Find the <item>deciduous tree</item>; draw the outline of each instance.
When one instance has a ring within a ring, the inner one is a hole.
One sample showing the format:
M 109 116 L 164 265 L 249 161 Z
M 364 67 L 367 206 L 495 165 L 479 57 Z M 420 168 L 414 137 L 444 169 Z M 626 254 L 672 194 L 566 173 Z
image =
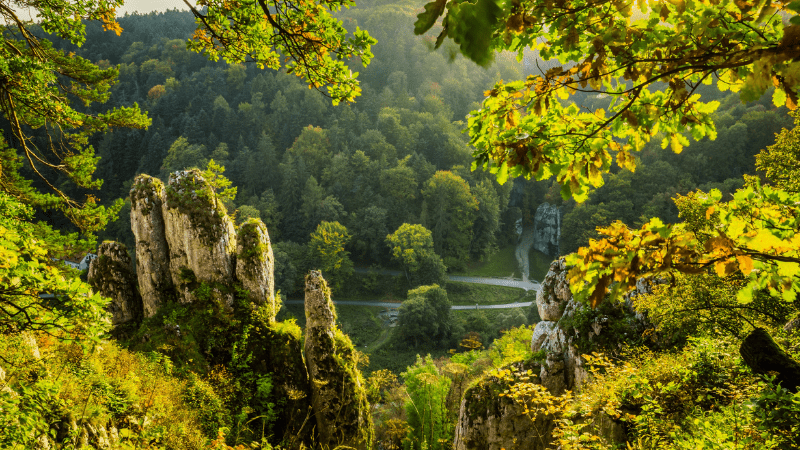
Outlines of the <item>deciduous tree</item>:
M 469 185 L 460 177 L 449 171 L 438 171 L 431 177 L 422 193 L 425 200 L 422 221 L 433 234 L 434 248 L 449 267 L 465 264 L 469 257 L 469 249 L 472 236 L 472 228 L 475 216 L 478 209 L 478 202 L 472 194 Z
M 358 58 L 366 66 L 372 57 L 370 48 L 376 41 L 365 31 L 358 29 L 349 33 L 332 14 L 355 3 L 347 0 L 326 0 L 314 2 L 266 0 L 252 0 L 241 2 L 230 2 L 222 0 L 205 0 L 197 4 L 202 10 L 185 1 L 196 17 L 198 28 L 189 44 L 191 49 L 204 52 L 211 60 L 217 60 L 221 57 L 230 63 L 253 61 L 261 68 L 279 69 L 283 66 L 289 72 L 304 78 L 310 86 L 322 88 L 335 104 L 343 100 L 351 101 L 361 92 L 356 78 L 358 72 L 352 72 L 346 63 L 349 58 Z
M 434 252 L 431 232 L 421 225 L 402 224 L 396 231 L 386 237 L 386 241 L 391 251 L 393 259 L 401 264 L 407 280 L 411 286 L 417 286 L 425 284 L 434 284 L 439 283 L 443 284 L 446 280 L 446 268 L 441 258 Z
M 344 284 L 353 273 L 353 265 L 345 248 L 351 237 L 346 228 L 338 222 L 332 222 L 322 221 L 311 235 L 311 239 L 309 243 L 309 258 L 313 267 L 320 269 L 335 291 L 340 291 Z
M 486 92 L 481 110 L 473 112 L 468 125 L 475 156 L 474 167 L 482 167 L 496 173 L 499 180 L 522 175 L 540 180 L 555 176 L 562 185 L 562 194 L 584 200 L 591 187 L 603 185 L 602 173 L 609 170 L 613 159 L 621 167 L 633 170 L 637 166 L 633 154 L 655 137 L 678 153 L 689 143 L 687 133 L 696 140 L 717 135 L 711 116 L 719 102 L 703 102 L 696 91 L 700 85 L 715 83 L 720 90 L 738 91 L 743 102 L 757 100 L 769 87 L 774 87 L 774 105 L 795 108 L 800 80 L 800 17 L 800 1 L 721 2 L 709 0 L 666 1 L 570 0 L 563 2 L 532 0 L 463 2 L 458 0 L 437 0 L 426 5 L 414 27 L 417 34 L 426 32 L 443 16 L 437 46 L 450 37 L 467 57 L 482 65 L 490 63 L 495 52 L 510 50 L 522 58 L 525 51 L 531 50 L 543 60 L 557 59 L 560 64 L 522 80 L 498 83 Z M 568 98 L 576 91 L 598 92 L 611 97 L 607 109 L 584 110 Z

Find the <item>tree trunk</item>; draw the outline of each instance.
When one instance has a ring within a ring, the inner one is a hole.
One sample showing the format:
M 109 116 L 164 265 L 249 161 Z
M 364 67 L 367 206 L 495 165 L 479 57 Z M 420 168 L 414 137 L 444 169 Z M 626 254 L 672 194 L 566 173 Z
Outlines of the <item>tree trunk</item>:
M 797 388 L 800 384 L 800 363 L 792 359 L 787 353 L 780 349 L 767 332 L 760 328 L 756 328 L 745 338 L 740 347 L 740 354 L 747 365 L 755 374 L 766 374 L 770 372 L 777 372 L 776 382 L 780 382 L 781 386 L 793 392 L 797 392 Z

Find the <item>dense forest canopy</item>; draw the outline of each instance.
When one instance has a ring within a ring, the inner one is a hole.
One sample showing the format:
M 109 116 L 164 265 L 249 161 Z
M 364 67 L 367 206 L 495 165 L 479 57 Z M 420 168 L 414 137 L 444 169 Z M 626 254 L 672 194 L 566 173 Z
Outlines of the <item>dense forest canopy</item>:
M 251 2 L 207 1 L 198 9 L 113 17 L 120 0 L 39 3 L 40 22 L 24 22 L 15 13 L 16 2 L 0 1 L 5 24 L 0 43 L 0 259 L 0 443 L 9 447 L 101 445 L 103 431 L 125 448 L 270 448 L 325 447 L 322 441 L 325 417 L 299 414 L 326 389 L 342 391 L 340 402 L 359 410 L 356 431 L 366 448 L 447 448 L 483 410 L 518 407 L 537 437 L 570 449 L 609 448 L 593 419 L 615 422 L 637 448 L 712 448 L 717 441 L 741 443 L 744 448 L 797 448 L 798 325 L 785 324 L 798 310 L 798 127 L 797 105 L 798 2 L 459 1 Z M 241 239 L 269 236 L 236 257 L 264 263 L 279 295 L 260 305 L 242 285 L 213 284 L 182 266 L 178 277 L 188 288 L 156 311 L 110 327 L 108 311 L 117 307 L 59 260 L 97 248 L 98 237 L 125 257 L 137 247 L 130 222 L 143 179 L 157 187 L 185 168 L 209 207 L 204 213 L 229 225 Z M 510 256 L 544 204 L 558 216 L 560 256 L 537 289 L 526 293 L 458 283 L 447 277 Z M 383 323 L 367 306 L 334 307 L 331 298 L 403 302 Z M 311 291 L 332 322 L 320 333 L 318 318 L 288 303 Z M 527 310 L 485 313 L 479 306 L 532 301 Z M 562 390 L 581 373 L 590 381 L 579 396 Z M 329 379 L 308 378 L 319 365 L 338 367 Z M 330 345 L 329 360 L 317 359 L 313 345 Z M 545 383 L 567 364 L 569 369 L 555 387 Z

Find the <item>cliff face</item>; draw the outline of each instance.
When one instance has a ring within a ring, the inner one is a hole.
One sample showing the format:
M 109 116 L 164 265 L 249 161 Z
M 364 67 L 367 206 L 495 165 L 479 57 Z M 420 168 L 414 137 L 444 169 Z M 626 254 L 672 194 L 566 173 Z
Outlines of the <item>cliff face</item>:
M 561 218 L 560 208 L 545 202 L 538 206 L 534 219 L 534 242 L 533 247 L 537 250 L 549 256 L 554 257 L 560 256 L 560 240 Z

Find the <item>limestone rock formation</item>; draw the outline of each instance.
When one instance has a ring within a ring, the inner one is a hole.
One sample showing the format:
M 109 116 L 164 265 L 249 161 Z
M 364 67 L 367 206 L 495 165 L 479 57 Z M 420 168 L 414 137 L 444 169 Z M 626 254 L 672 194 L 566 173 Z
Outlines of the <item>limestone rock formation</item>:
M 135 279 L 133 273 L 131 260 L 124 245 L 113 241 L 105 241 L 99 246 L 98 257 L 91 261 L 88 272 L 88 281 L 95 291 L 111 299 L 108 308 L 112 315 L 112 324 L 116 325 L 137 319 L 142 313 L 141 307 L 142 303 L 135 286 Z
M 587 306 L 576 301 L 572 296 L 566 276 L 568 271 L 564 258 L 552 262 L 550 268 L 537 295 L 537 308 L 543 321 L 536 324 L 531 342 L 531 351 L 536 352 L 544 350 L 547 355 L 547 359 L 540 373 L 541 382 L 555 394 L 568 390 L 580 391 L 581 387 L 589 378 L 589 374 L 584 365 L 582 354 L 589 351 L 588 346 L 602 346 L 620 337 L 610 335 L 609 326 L 615 321 L 632 335 L 642 332 L 647 318 L 633 310 L 630 299 L 623 304 L 603 303 L 598 310 L 589 310 Z M 641 293 L 648 292 L 650 285 L 643 285 L 636 291 Z
M 522 407 L 511 398 L 498 396 L 508 387 L 507 381 L 489 376 L 466 391 L 462 400 L 455 430 L 455 450 L 544 450 L 552 441 L 551 433 L 555 425 L 551 419 L 539 416 L 534 420 L 525 413 Z M 535 362 L 520 362 L 508 367 L 511 371 L 523 372 L 530 370 L 535 373 L 539 371 L 539 364 Z
M 528 363 L 524 370 L 531 370 L 539 376 L 528 382 L 539 382 L 551 395 L 558 396 L 569 390 L 578 393 L 590 380 L 590 374 L 581 355 L 594 349 L 607 350 L 623 341 L 625 332 L 632 336 L 643 331 L 643 319 L 627 304 L 604 303 L 596 310 L 591 310 L 572 297 L 566 276 L 567 268 L 563 258 L 553 262 L 537 296 L 537 308 L 542 319 L 535 327 L 531 341 L 531 350 L 541 358 L 537 363 Z M 522 415 L 522 409 L 506 397 L 498 396 L 505 388 L 500 380 L 489 377 L 468 390 L 462 403 L 456 433 L 455 446 L 457 450 L 498 449 L 547 449 L 552 441 L 551 433 L 554 426 L 551 418 L 538 416 L 533 418 Z M 602 413 L 598 413 L 590 426 L 596 435 L 611 443 L 625 441 L 624 426 Z
M 162 210 L 163 201 L 166 195 L 163 183 L 157 179 L 144 174 L 136 177 L 130 192 L 131 202 L 131 225 L 136 243 L 136 263 L 138 279 L 139 292 L 142 298 L 144 317 L 151 317 L 166 301 L 174 296 L 173 286 L 169 263 L 169 251 L 166 240 Z
M 170 175 L 166 193 L 166 201 L 162 205 L 166 238 L 169 250 L 170 271 L 181 302 L 189 303 L 194 300 L 192 292 L 198 282 L 216 283 L 225 286 L 231 286 L 234 282 L 236 241 L 234 225 L 221 202 L 217 199 L 210 186 L 197 169 L 183 171 L 178 171 Z M 220 291 L 216 293 L 225 297 L 224 301 L 228 306 L 232 305 L 234 295 Z
M 280 406 L 274 409 L 276 415 L 272 427 L 276 440 L 282 443 L 282 448 L 290 449 L 313 448 L 313 432 L 317 427 L 311 403 L 312 397 L 312 388 L 303 354 L 303 341 L 301 328 L 297 324 L 285 322 L 272 323 L 262 316 L 260 320 L 251 326 L 246 348 L 241 349 L 249 355 L 251 371 L 260 376 L 268 375 L 273 387 L 268 398 L 261 400 Z
M 274 288 L 274 259 L 272 247 L 266 226 L 258 219 L 251 219 L 240 226 L 237 235 L 237 249 L 236 276 L 244 288 L 249 291 L 250 299 L 258 305 L 266 305 L 269 311 L 270 321 L 274 321 L 275 316 L 280 308 L 276 303 Z
M 322 448 L 334 448 L 338 446 L 344 446 L 367 450 L 371 447 L 374 432 L 360 372 L 356 369 L 355 351 L 349 338 L 337 328 L 335 308 L 330 298 L 330 290 L 319 271 L 312 271 L 306 276 L 305 295 L 305 313 L 306 319 L 305 354 L 309 377 L 312 388 L 312 405 L 317 424 L 317 444 Z
M 561 213 L 559 207 L 545 202 L 538 206 L 534 219 L 534 248 L 539 251 L 552 257 L 558 257 L 560 254 L 560 247 Z
M 566 263 L 563 258 L 551 263 L 551 268 L 546 275 L 537 294 L 536 301 L 538 312 L 542 321 L 556 321 L 560 319 L 568 302 L 572 297 L 567 279 Z

